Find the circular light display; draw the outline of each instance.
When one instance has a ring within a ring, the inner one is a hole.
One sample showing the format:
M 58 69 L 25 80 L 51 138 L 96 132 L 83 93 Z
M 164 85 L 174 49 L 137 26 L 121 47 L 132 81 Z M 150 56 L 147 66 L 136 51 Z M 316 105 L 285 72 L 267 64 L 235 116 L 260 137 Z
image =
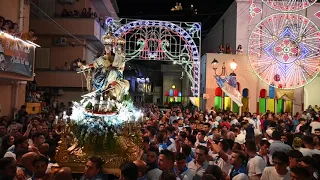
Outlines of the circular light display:
M 316 0 L 262 0 L 266 5 L 275 10 L 283 12 L 293 12 L 300 11 L 309 7 L 316 3 Z
M 252 31 L 249 39 L 248 48 L 249 61 L 253 69 L 259 78 L 266 83 L 277 88 L 289 89 L 293 89 L 301 87 L 309 83 L 316 77 L 319 72 L 320 66 L 320 31 L 314 23 L 307 18 L 298 14 L 288 13 L 280 13 L 278 14 L 274 14 L 262 20 Z

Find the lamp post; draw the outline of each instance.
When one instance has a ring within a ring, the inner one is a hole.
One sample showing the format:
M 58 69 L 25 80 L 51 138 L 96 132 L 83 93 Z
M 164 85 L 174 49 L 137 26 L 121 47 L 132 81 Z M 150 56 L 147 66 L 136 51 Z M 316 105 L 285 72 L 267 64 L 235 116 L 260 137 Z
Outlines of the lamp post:
M 219 76 L 219 77 L 223 76 L 227 76 L 226 68 L 225 63 L 224 61 L 221 68 L 221 73 L 219 74 L 217 74 L 218 64 L 219 64 L 218 60 L 214 59 L 211 64 L 215 74 L 215 76 Z M 234 71 L 236 70 L 237 66 L 237 64 L 234 59 L 233 60 L 230 64 L 230 68 L 232 71 L 232 73 L 230 73 L 230 76 L 236 76 L 235 72 Z

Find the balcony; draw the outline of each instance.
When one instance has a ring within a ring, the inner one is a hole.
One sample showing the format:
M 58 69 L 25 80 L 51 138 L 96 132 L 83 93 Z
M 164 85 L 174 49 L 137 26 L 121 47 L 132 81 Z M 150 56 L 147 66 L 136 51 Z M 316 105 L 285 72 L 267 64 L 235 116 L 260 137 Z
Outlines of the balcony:
M 74 71 L 60 71 L 40 70 L 36 70 L 36 77 L 37 85 L 40 87 L 79 87 L 86 86 L 86 81 L 83 75 L 78 73 Z
M 99 44 L 96 45 L 102 46 L 103 46 L 101 42 L 100 41 L 101 37 L 105 34 L 105 31 L 95 19 L 87 18 L 53 18 L 54 21 L 66 30 L 73 35 L 83 39 L 85 39 L 90 42 L 95 46 L 96 46 L 95 42 Z M 64 30 L 63 30 L 50 20 L 48 19 L 36 18 L 32 18 L 34 19 L 30 19 L 30 29 L 34 29 L 35 30 L 37 35 L 39 36 L 43 35 L 52 36 L 68 36 Z
M 119 13 L 119 11 L 116 0 L 90 0 L 92 4 L 100 15 L 105 17 L 109 17 L 118 18 L 117 13 Z

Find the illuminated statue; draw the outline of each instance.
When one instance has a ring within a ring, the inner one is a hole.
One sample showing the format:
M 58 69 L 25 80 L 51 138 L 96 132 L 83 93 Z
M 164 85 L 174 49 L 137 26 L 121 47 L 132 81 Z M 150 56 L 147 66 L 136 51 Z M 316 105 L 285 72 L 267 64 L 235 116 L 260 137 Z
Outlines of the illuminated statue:
M 121 101 L 125 95 L 127 95 L 130 87 L 130 83 L 127 80 L 123 79 L 123 73 L 125 66 L 125 54 L 124 50 L 125 40 L 122 38 L 115 38 L 110 32 L 102 37 L 102 41 L 105 47 L 105 55 L 101 56 L 97 59 L 90 65 L 83 65 L 82 63 L 78 63 L 79 67 L 84 71 L 82 72 L 88 72 L 86 79 L 87 79 L 87 86 L 89 93 L 81 97 L 84 97 L 82 103 L 92 104 L 93 112 L 112 112 L 115 107 L 115 102 Z M 92 68 L 94 71 L 92 77 L 91 73 Z M 114 53 L 113 57 L 111 53 L 112 49 Z M 92 86 L 94 88 L 94 92 L 90 92 L 92 90 Z

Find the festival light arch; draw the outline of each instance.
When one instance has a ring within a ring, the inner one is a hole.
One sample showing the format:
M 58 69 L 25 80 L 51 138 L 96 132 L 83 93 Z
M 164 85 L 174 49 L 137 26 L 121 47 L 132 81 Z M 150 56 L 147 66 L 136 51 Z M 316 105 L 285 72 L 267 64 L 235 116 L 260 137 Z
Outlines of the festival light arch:
M 138 20 L 124 19 L 116 20 L 112 18 L 107 18 L 106 23 L 109 30 L 117 37 L 123 37 L 126 41 L 126 62 L 133 59 L 152 60 L 173 61 L 174 63 L 182 66 L 192 85 L 191 90 L 193 97 L 200 97 L 200 57 L 201 35 L 201 26 L 199 23 L 181 22 L 174 23 L 172 22 L 152 20 Z

